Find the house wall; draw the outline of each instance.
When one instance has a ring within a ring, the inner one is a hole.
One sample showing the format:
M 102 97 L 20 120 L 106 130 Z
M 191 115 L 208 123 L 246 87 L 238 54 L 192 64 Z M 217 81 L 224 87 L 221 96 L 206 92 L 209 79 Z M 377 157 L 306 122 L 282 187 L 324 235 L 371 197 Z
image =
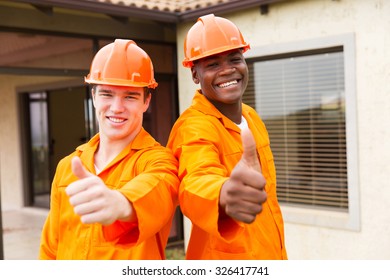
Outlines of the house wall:
M 32 88 L 37 85 L 63 81 L 70 78 L 50 77 L 0 75 L 0 90 L 1 94 L 0 111 L 0 169 L 2 209 L 4 211 L 18 209 L 22 208 L 24 203 L 23 198 L 23 187 L 22 160 L 21 143 L 20 122 L 18 110 L 18 89 L 22 88 L 26 86 Z
M 148 52 L 154 63 L 155 73 L 174 74 L 176 70 L 173 66 L 174 54 L 171 46 L 175 40 L 175 29 L 173 25 L 168 26 L 150 21 L 140 21 L 129 18 L 128 22 L 124 23 L 115 20 L 106 15 L 84 12 L 78 12 L 55 8 L 53 15 L 47 15 L 30 5 L 18 3 L 13 3 L 9 1 L 0 3 L 0 31 L 27 32 L 34 34 L 35 29 L 39 35 L 46 32 L 52 35 L 56 34 L 78 36 L 82 39 L 88 39 L 91 45 L 79 50 L 75 45 L 60 46 L 66 49 L 65 53 L 54 52 L 48 57 L 38 49 L 30 53 L 32 60 L 24 60 L 10 65 L 13 66 L 74 69 L 88 69 L 92 59 L 92 38 L 103 38 L 110 42 L 112 38 L 131 38 Z M 2 211 L 18 209 L 24 206 L 24 198 L 23 165 L 22 142 L 20 128 L 20 116 L 18 100 L 18 95 L 21 91 L 42 90 L 54 87 L 80 86 L 84 84 L 83 77 L 40 76 L 16 75 L 0 73 L 0 165 L 1 205 Z M 17 50 L 22 46 L 11 46 Z M 8 42 L 2 42 L 9 48 Z
M 268 14 L 262 16 L 259 9 L 253 9 L 222 15 L 237 24 L 246 39 L 251 45 L 252 49 L 258 47 L 297 42 L 346 34 L 354 34 L 356 53 L 356 75 L 355 79 L 356 95 L 356 108 L 348 108 L 356 111 L 357 121 L 357 145 L 358 171 L 353 175 L 358 183 L 358 197 L 360 208 L 360 216 L 358 230 L 352 230 L 285 221 L 286 246 L 288 251 L 289 259 L 390 259 L 390 213 L 387 206 L 390 199 L 390 190 L 388 176 L 390 172 L 390 95 L 388 83 L 390 76 L 390 38 L 389 34 L 390 22 L 390 1 L 382 0 L 341 0 L 337 1 L 319 0 L 296 0 L 270 5 Z M 194 22 L 179 24 L 177 37 L 180 113 L 189 106 L 196 87 L 191 78 L 190 71 L 182 66 L 184 36 Z M 186 220 L 185 232 L 187 242 L 191 224 Z M 285 216 L 289 215 L 290 208 L 282 205 L 282 211 Z

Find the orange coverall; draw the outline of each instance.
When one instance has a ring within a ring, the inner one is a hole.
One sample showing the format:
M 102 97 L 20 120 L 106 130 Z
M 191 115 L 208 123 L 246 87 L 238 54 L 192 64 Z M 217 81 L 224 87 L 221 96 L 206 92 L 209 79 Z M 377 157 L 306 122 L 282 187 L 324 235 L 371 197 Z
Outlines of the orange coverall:
M 96 260 L 115 259 L 165 259 L 164 250 L 169 236 L 171 223 L 177 203 L 177 194 L 179 183 L 177 176 L 177 161 L 169 150 L 157 143 L 143 128 L 133 142 L 126 147 L 109 165 L 104 168 L 98 176 L 102 179 L 109 188 L 118 190 L 132 202 L 138 219 L 137 223 L 132 223 L 117 221 L 107 226 L 98 223 L 92 224 L 82 224 L 80 218 L 74 211 L 65 190 L 68 185 L 77 179 L 71 170 L 71 158 L 76 155 L 80 157 L 84 165 L 90 172 L 95 174 L 94 161 L 94 155 L 99 143 L 99 134 L 95 135 L 89 142 L 78 147 L 75 152 L 60 161 L 52 184 L 51 201 L 51 209 L 44 226 L 41 241 L 39 259 L 92 259 Z
M 186 259 L 287 259 L 287 255 L 284 242 L 284 224 L 276 193 L 276 173 L 267 130 L 256 111 L 243 103 L 242 112 L 256 141 L 263 174 L 267 182 L 265 187 L 268 197 L 267 201 L 263 204 L 263 210 L 252 224 L 245 224 L 219 214 L 219 196 L 221 187 L 228 178 L 232 170 L 240 159 L 243 152 L 239 127 L 219 112 L 200 92 L 196 92 L 191 106 L 182 113 L 172 129 L 167 145 L 179 161 L 179 178 L 181 182 L 179 190 L 179 199 L 182 212 L 192 221 L 192 229 L 186 255 Z

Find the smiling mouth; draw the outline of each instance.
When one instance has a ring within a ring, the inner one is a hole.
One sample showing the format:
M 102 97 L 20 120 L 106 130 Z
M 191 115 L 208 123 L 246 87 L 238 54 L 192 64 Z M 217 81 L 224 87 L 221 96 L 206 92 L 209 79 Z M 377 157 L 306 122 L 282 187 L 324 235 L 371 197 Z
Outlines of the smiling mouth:
M 122 118 L 108 117 L 107 117 L 109 120 L 115 123 L 121 123 L 125 121 L 126 120 Z
M 229 87 L 229 86 L 238 84 L 238 80 L 235 80 L 231 81 L 223 83 L 216 85 L 220 88 L 224 88 Z

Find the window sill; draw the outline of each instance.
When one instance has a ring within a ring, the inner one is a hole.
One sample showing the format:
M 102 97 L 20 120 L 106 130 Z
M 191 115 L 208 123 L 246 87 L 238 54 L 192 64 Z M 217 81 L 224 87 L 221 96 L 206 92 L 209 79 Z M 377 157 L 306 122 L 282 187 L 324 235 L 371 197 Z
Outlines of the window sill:
M 319 227 L 325 227 L 332 228 L 349 230 L 354 231 L 360 231 L 360 224 L 357 215 L 351 215 L 351 213 L 332 210 L 318 209 L 298 207 L 291 206 L 281 205 L 281 209 L 283 214 L 284 222 L 287 223 L 299 224 L 308 225 Z

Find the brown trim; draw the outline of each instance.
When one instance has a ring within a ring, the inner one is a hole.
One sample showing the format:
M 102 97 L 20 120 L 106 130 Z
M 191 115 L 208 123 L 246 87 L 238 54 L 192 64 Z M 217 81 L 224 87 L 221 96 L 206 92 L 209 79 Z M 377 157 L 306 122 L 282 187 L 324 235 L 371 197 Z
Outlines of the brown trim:
M 118 5 L 107 3 L 97 2 L 91 1 L 69 0 L 15 0 L 12 2 L 18 2 L 30 4 L 34 6 L 40 5 L 38 6 L 58 7 L 77 10 L 81 10 L 90 12 L 94 12 L 102 14 L 106 14 L 112 16 L 119 16 L 132 17 L 170 23 L 178 23 L 178 18 L 176 13 L 170 12 L 166 12 L 158 10 L 151 10 L 149 9 L 123 5 Z
M 260 12 L 260 6 L 266 5 L 279 2 L 288 1 L 286 0 L 234 0 L 215 5 L 197 9 L 187 11 L 179 14 L 179 22 L 183 22 L 195 20 L 199 17 L 209 13 L 212 13 L 216 15 L 220 15 L 226 13 L 232 12 L 236 12 L 242 10 L 257 7 L 259 7 L 259 14 Z
M 44 6 L 48 7 L 56 7 L 93 12 L 119 17 L 131 17 L 169 23 L 176 23 L 194 20 L 203 15 L 210 13 L 218 15 L 225 13 L 237 11 L 274 3 L 288 1 L 286 0 L 233 0 L 201 8 L 197 8 L 183 12 L 166 11 L 128 6 L 123 4 L 119 5 L 105 2 L 72 0 L 15 0 L 12 2 L 18 2 L 25 3 L 40 7 Z
M 40 68 L 20 67 L 4 66 L 0 66 L 0 74 L 19 75 L 27 75 L 50 76 L 63 76 L 82 77 L 88 74 L 88 70 L 78 69 L 66 69 L 44 68 Z

